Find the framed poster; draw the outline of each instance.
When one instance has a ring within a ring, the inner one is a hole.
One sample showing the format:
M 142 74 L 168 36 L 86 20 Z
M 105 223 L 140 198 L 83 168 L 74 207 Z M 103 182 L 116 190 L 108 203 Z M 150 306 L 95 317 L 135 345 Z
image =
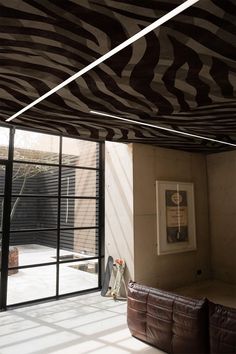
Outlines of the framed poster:
M 160 255 L 196 250 L 195 214 L 194 203 L 194 188 L 193 183 L 189 183 L 166 181 L 156 181 L 156 191 L 157 213 L 157 253 Z

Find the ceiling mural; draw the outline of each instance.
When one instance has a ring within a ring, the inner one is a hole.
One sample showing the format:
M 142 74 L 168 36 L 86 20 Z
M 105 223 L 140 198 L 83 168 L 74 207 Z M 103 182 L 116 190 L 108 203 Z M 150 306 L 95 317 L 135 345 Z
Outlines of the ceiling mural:
M 114 141 L 150 143 L 159 146 L 191 151 L 210 153 L 233 149 L 233 147 L 214 142 L 183 136 L 172 132 L 116 120 L 110 117 L 103 117 L 91 114 L 90 109 L 141 122 L 148 123 L 188 133 L 236 144 L 236 52 L 235 48 L 236 38 L 236 3 L 232 0 L 201 0 L 193 6 L 120 52 L 26 112 L 13 121 L 17 126 L 31 127 L 73 136 Z M 0 0 L 0 121 L 2 122 L 34 100 L 162 16 L 184 1 L 174 0 L 141 0 Z

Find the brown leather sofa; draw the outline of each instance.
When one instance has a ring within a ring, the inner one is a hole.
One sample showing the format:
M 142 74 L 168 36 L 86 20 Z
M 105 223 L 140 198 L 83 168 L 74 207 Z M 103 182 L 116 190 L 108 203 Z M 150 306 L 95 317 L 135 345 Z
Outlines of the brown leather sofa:
M 130 282 L 128 288 L 128 309 L 127 318 L 128 326 L 133 336 L 146 342 L 168 353 L 189 354 L 236 354 L 236 310 L 225 306 L 215 304 L 205 299 L 200 300 L 189 298 L 172 293 Z

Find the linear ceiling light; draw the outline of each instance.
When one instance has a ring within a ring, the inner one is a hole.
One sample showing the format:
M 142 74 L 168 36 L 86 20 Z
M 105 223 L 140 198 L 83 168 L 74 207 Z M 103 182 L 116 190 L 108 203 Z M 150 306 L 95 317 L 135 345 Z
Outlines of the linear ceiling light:
M 90 113 L 102 116 L 109 117 L 119 120 L 128 122 L 132 124 L 137 124 L 142 126 L 146 126 L 170 132 L 175 133 L 189 137 L 201 139 L 213 142 L 215 142 L 231 146 L 236 147 L 236 144 L 231 143 L 214 139 L 206 137 L 199 135 L 188 133 L 176 130 L 169 128 L 164 127 L 143 122 L 142 122 L 135 120 L 128 119 L 120 117 L 110 114 L 90 110 Z
M 51 95 L 70 83 L 80 77 L 84 74 L 109 58 L 134 42 L 144 36 L 158 27 L 169 20 L 182 12 L 200 0 L 188 0 L 183 3 L 145 28 L 131 37 L 130 38 L 114 48 L 104 55 L 70 77 L 34 101 L 7 119 L 6 121 L 9 122 L 34 106 Z

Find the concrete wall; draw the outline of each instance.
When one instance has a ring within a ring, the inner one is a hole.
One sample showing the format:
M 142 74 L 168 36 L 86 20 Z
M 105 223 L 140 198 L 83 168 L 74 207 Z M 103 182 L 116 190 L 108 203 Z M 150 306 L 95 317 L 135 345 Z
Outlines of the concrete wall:
M 106 242 L 105 246 L 106 256 L 111 255 L 115 258 L 120 257 L 125 258 L 127 265 L 126 280 L 133 279 L 148 285 L 169 289 L 177 287 L 213 276 L 218 279 L 232 283 L 236 283 L 236 259 L 235 255 L 236 245 L 236 151 L 211 155 L 196 154 L 154 147 L 149 145 L 133 144 L 106 143 L 106 180 L 105 197 L 106 203 L 105 210 Z M 194 182 L 197 250 L 193 251 L 159 256 L 157 254 L 156 191 L 155 185 L 156 180 Z M 202 274 L 198 275 L 197 270 L 201 270 Z
M 105 171 L 105 261 L 110 254 L 114 259 L 119 258 L 124 258 L 126 262 L 126 269 L 125 276 L 127 282 L 130 279 L 134 279 L 134 244 L 133 221 L 133 173 L 132 150 L 132 145 L 116 143 L 106 142 Z
M 174 288 L 189 283 L 196 281 L 196 279 L 204 279 L 210 277 L 210 241 L 208 221 L 208 200 L 207 183 L 206 160 L 205 156 L 201 154 L 193 154 L 185 152 L 160 148 L 141 144 L 133 144 L 134 203 L 134 270 L 135 280 L 151 286 L 157 286 L 168 289 Z M 158 256 L 156 248 L 157 240 L 156 205 L 156 198 L 155 181 L 157 180 L 193 182 L 195 187 L 196 236 L 197 240 L 197 251 Z M 197 270 L 202 270 L 202 276 L 197 276 Z
M 211 233 L 212 268 L 214 277 L 227 282 L 236 283 L 236 201 L 236 151 L 231 151 L 207 156 L 208 174 L 209 196 L 210 223 Z

